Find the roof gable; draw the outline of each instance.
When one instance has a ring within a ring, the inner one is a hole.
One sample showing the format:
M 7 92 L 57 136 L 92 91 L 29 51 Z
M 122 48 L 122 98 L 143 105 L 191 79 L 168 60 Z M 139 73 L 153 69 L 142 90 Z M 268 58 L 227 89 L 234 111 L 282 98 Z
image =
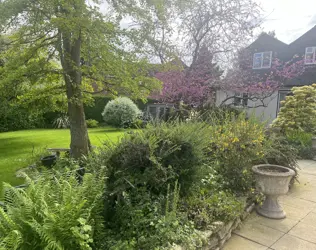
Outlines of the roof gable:
M 301 45 L 301 44 L 305 46 L 307 44 L 312 44 L 316 45 L 316 24 L 315 26 L 301 36 L 290 44 L 291 47 L 295 47 Z
M 247 47 L 247 48 L 252 50 L 253 49 L 259 50 L 261 49 L 266 50 L 270 50 L 277 51 L 284 50 L 288 45 L 285 43 L 272 36 L 271 36 L 266 33 L 262 33 L 254 42 Z

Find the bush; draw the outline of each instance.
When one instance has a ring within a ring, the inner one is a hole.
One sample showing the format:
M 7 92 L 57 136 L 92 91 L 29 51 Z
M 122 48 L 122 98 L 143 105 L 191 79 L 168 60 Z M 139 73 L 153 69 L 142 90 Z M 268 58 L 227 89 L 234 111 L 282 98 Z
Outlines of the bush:
M 291 130 L 293 131 L 289 131 L 286 133 L 286 137 L 290 144 L 297 149 L 299 157 L 303 159 L 313 159 L 315 155 L 315 149 L 312 148 L 312 140 L 313 134 L 304 132 L 305 131 L 295 130 L 297 131 Z
M 274 132 L 266 135 L 266 137 L 263 150 L 264 152 L 264 157 L 257 162 L 255 163 L 258 164 L 263 164 L 265 163 L 279 165 L 293 169 L 296 173 L 295 179 L 296 178 L 298 165 L 297 163 L 298 153 L 297 149 L 291 145 L 287 139 L 283 134 L 279 133 L 274 133 Z
M 111 101 L 111 99 L 110 97 L 102 96 L 96 96 L 92 98 L 94 99 L 94 101 L 93 105 L 85 105 L 85 107 L 84 107 L 86 119 L 92 119 L 97 121 L 100 123 L 104 122 L 102 114 L 104 108 L 109 101 Z
M 89 120 L 86 120 L 87 127 L 90 128 L 95 128 L 99 126 L 99 122 L 95 120 L 91 119 L 87 119 Z
M 118 145 L 110 146 L 103 152 L 104 158 L 103 164 L 109 167 L 109 185 L 114 193 L 123 191 L 135 187 L 144 186 L 156 193 L 166 192 L 167 184 L 173 183 L 178 179 L 181 186 L 182 193 L 188 193 L 195 180 L 201 178 L 201 173 L 204 167 L 203 163 L 207 160 L 206 151 L 210 136 L 208 126 L 202 123 L 191 123 L 174 122 L 170 123 L 162 123 L 148 126 L 146 129 L 129 133 L 124 136 Z
M 128 127 L 138 118 L 139 118 L 142 113 L 141 112 L 133 101 L 126 97 L 119 97 L 107 103 L 102 114 L 104 121 L 109 125 L 111 125 L 115 127 Z
M 316 133 L 316 84 L 313 84 L 309 86 L 296 87 L 292 88 L 293 96 L 287 96 L 285 100 L 281 102 L 283 106 L 281 108 L 277 118 L 274 120 L 273 125 L 275 127 L 280 127 L 284 132 L 295 130 L 295 131 L 300 130 L 302 131 Z
M 176 183 L 172 188 L 168 189 L 167 193 L 158 197 L 150 194 L 146 189 L 142 188 L 135 189 L 125 193 L 124 197 L 115 204 L 115 209 L 116 213 L 111 217 L 109 230 L 106 235 L 110 235 L 103 241 L 105 242 L 104 249 L 118 250 L 123 249 L 142 249 L 146 250 L 157 249 L 171 249 L 172 244 L 180 244 L 187 249 L 197 249 L 201 243 L 192 223 L 188 221 L 185 215 L 180 213 L 177 208 L 179 197 L 179 187 Z
M 216 107 L 218 106 L 210 106 L 212 107 L 204 108 L 199 110 L 199 113 L 196 118 L 199 121 L 204 121 L 210 124 L 220 124 L 221 121 L 225 121 L 227 118 L 227 116 L 233 117 L 237 117 L 243 114 L 244 113 L 242 109 L 234 107 L 228 106 Z
M 55 119 L 53 123 L 53 127 L 59 129 L 63 129 L 70 128 L 70 123 L 69 116 L 67 114 L 63 114 L 59 116 Z
M 253 162 L 263 158 L 264 125 L 265 124 L 260 123 L 253 117 L 246 120 L 245 114 L 241 114 L 236 117 L 236 114 L 231 114 L 227 113 L 223 119 L 218 120 L 218 125 L 214 121 L 214 125 L 210 128 L 212 135 L 210 139 L 210 153 L 213 159 L 213 161 L 218 173 L 224 178 L 227 184 L 225 188 L 232 190 L 234 192 L 247 192 L 253 185 L 252 170 Z
M 223 118 L 213 122 L 213 126 L 203 122 L 192 121 L 188 122 L 173 121 L 168 123 L 157 123 L 148 125 L 145 129 L 126 133 L 117 145 L 108 142 L 100 152 L 95 154 L 86 165 L 88 171 L 97 171 L 96 166 L 106 165 L 108 168 L 107 189 L 105 201 L 105 235 L 103 248 L 112 250 L 129 249 L 171 249 L 174 244 L 182 245 L 187 249 L 198 249 L 202 247 L 196 229 L 204 230 L 209 229 L 212 222 L 220 220 L 224 222 L 234 220 L 242 214 L 247 199 L 238 198 L 234 192 L 245 194 L 252 190 L 253 181 L 250 169 L 256 160 L 263 160 L 263 155 L 265 151 L 264 125 L 251 118 L 246 120 L 244 114 L 239 115 L 226 113 Z
M 211 223 L 215 221 L 229 222 L 237 218 L 241 215 L 244 210 L 245 203 L 239 200 L 233 195 L 229 193 L 224 191 L 214 192 L 214 193 L 207 189 L 201 189 L 201 193 L 190 197 L 186 199 L 183 205 L 188 215 L 188 218 L 194 222 L 195 228 L 202 230 L 208 229 L 211 227 Z
M 19 130 L 39 128 L 43 128 L 45 126 L 43 117 L 41 113 L 34 112 L 30 112 L 30 111 L 24 108 L 22 108 L 18 106 L 12 106 L 8 103 L 1 103 L 0 112 L 0 132 L 14 131 Z
M 85 174 L 82 184 L 78 184 L 76 175 L 70 173 L 53 175 L 48 173 L 39 175 L 35 182 L 27 177 L 27 183 L 28 187 L 24 190 L 14 188 L 5 183 L 5 188 L 6 212 L 0 207 L 0 245 L 2 249 L 16 249 L 27 250 L 31 248 L 35 250 L 50 249 L 92 249 L 103 234 L 103 219 L 100 215 L 102 211 L 103 197 L 105 181 L 104 171 L 97 174 Z
M 99 122 L 100 123 L 104 122 L 103 118 L 102 113 L 104 110 L 104 108 L 109 101 L 111 101 L 111 98 L 106 96 L 95 96 L 93 97 L 94 101 L 94 105 L 85 105 L 84 109 L 85 109 L 86 120 L 87 119 L 93 119 Z M 138 100 L 135 102 L 141 111 L 144 111 L 148 103 L 155 103 L 155 101 L 149 99 L 147 103 L 145 103 L 141 100 Z

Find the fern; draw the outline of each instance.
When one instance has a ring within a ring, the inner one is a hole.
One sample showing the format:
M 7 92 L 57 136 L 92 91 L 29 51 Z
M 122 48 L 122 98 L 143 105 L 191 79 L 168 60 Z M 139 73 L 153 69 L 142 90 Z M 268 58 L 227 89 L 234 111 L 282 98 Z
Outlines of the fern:
M 92 249 L 94 242 L 94 237 L 98 236 L 103 227 L 103 219 L 101 215 L 103 195 L 105 186 L 105 173 L 103 167 L 98 173 L 90 174 L 86 174 L 83 179 L 83 182 L 79 184 L 76 178 L 76 173 L 43 173 L 35 181 L 27 177 L 28 186 L 25 190 L 17 189 L 5 183 L 6 212 L 0 207 L 0 249 L 7 250 L 11 249 L 28 250 L 40 250 L 44 249 L 51 250 L 76 249 Z

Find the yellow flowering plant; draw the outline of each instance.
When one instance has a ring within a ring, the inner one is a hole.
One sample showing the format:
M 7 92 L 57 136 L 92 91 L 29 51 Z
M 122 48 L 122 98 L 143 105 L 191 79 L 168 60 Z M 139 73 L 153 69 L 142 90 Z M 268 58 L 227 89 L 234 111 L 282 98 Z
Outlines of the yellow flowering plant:
M 265 124 L 260 122 L 253 116 L 247 119 L 244 113 L 237 116 L 235 115 L 227 114 L 224 120 L 210 127 L 212 131 L 212 137 L 210 140 L 210 149 L 211 155 L 214 160 L 218 172 L 227 179 L 230 189 L 243 192 L 249 190 L 252 181 L 251 174 L 251 169 L 252 163 L 263 158 L 264 154 L 264 128 Z

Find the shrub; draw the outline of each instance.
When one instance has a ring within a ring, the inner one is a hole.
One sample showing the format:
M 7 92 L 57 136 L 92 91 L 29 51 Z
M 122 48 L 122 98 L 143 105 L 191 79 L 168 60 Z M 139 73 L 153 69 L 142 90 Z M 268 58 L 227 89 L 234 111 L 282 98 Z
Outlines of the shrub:
M 253 181 L 251 168 L 253 164 L 253 162 L 263 157 L 264 125 L 265 124 L 259 123 L 253 116 L 249 119 L 245 120 L 245 114 L 241 114 L 236 117 L 236 114 L 231 114 L 227 113 L 224 118 L 219 120 L 217 126 L 216 124 L 211 127 L 210 128 L 212 135 L 210 139 L 210 153 L 213 158 L 213 163 L 219 174 L 226 180 L 227 186 L 225 187 L 235 192 L 247 192 L 252 186 Z
M 111 101 L 111 99 L 110 97 L 102 96 L 97 96 L 93 97 L 94 101 L 93 105 L 88 105 L 86 104 L 84 108 L 85 112 L 86 119 L 92 119 L 98 121 L 99 123 L 104 122 L 102 114 L 104 108 L 109 101 Z
M 42 128 L 46 125 L 44 125 L 44 120 L 42 114 L 39 112 L 31 112 L 28 110 L 19 106 L 14 105 L 14 106 L 6 102 L 1 102 L 1 99 L 0 102 L 1 103 L 0 110 L 0 132 L 4 132 L 11 131 L 27 129 Z
M 204 121 L 210 124 L 220 124 L 221 121 L 225 121 L 227 117 L 228 116 L 233 117 L 237 117 L 243 114 L 243 109 L 238 108 L 229 106 L 225 106 L 219 107 L 215 106 L 211 106 L 211 107 L 204 108 L 199 110 L 199 113 L 196 118 L 199 121 Z
M 264 157 L 257 162 L 255 163 L 258 164 L 265 163 L 279 165 L 287 167 L 293 169 L 296 173 L 295 179 L 296 178 L 298 165 L 297 163 L 298 153 L 297 149 L 291 145 L 287 139 L 283 134 L 279 133 L 269 133 L 266 137 L 263 147 L 264 155 Z
M 316 133 L 316 84 L 312 84 L 311 86 L 307 86 L 297 87 L 292 88 L 293 96 L 287 96 L 285 100 L 281 102 L 283 106 L 281 108 L 277 118 L 274 120 L 273 125 L 275 127 L 280 127 L 283 131 L 300 130 L 307 132 Z
M 286 137 L 290 144 L 297 149 L 299 157 L 303 159 L 312 159 L 315 155 L 315 149 L 312 148 L 312 140 L 313 134 L 298 130 L 291 130 L 293 131 L 289 131 L 286 133 Z
M 16 249 L 27 250 L 31 248 L 35 250 L 48 249 L 92 249 L 98 238 L 102 236 L 103 221 L 101 215 L 105 180 L 104 181 L 104 171 L 97 174 L 85 174 L 82 184 L 78 184 L 75 174 L 43 174 L 38 176 L 35 182 L 27 177 L 27 183 L 28 187 L 24 190 L 14 188 L 7 184 L 5 186 L 6 212 L 0 207 L 0 245 L 2 249 Z
M 95 120 L 91 119 L 87 119 L 89 120 L 86 120 L 87 127 L 90 128 L 95 128 L 99 126 L 99 122 Z
M 192 223 L 189 222 L 184 214 L 179 213 L 177 206 L 179 198 L 179 186 L 175 185 L 168 189 L 166 194 L 158 197 L 150 194 L 146 189 L 142 188 L 134 189 L 127 192 L 115 205 L 115 209 L 116 213 L 111 217 L 110 230 L 106 232 L 109 237 L 105 239 L 105 244 L 104 249 L 118 250 L 121 249 L 142 249 L 146 250 L 157 249 L 171 249 L 172 244 L 180 244 L 187 249 L 197 249 L 200 245 L 199 237 L 195 231 Z
M 104 108 L 109 101 L 111 101 L 111 98 L 106 96 L 95 96 L 93 97 L 94 101 L 94 105 L 85 105 L 84 109 L 85 109 L 86 120 L 87 119 L 92 119 L 96 120 L 100 123 L 104 122 L 102 114 Z M 144 111 L 148 103 L 155 103 L 155 101 L 153 100 L 148 99 L 146 105 L 142 100 L 138 100 L 135 102 L 141 111 Z
M 288 131 L 286 134 L 286 136 L 289 142 L 294 144 L 298 144 L 304 146 L 311 146 L 312 144 L 312 140 L 313 134 L 304 132 L 305 131 L 295 130 L 291 130 L 293 131 Z
M 119 97 L 107 103 L 102 114 L 104 121 L 109 125 L 111 125 L 117 127 L 129 127 L 141 114 L 141 112 L 133 101 L 126 97 Z
M 231 221 L 237 218 L 241 215 L 244 210 L 245 203 L 239 200 L 233 195 L 229 193 L 224 191 L 214 192 L 214 193 L 207 189 L 201 189 L 200 194 L 195 195 L 190 197 L 186 199 L 183 205 L 188 215 L 188 218 L 194 222 L 195 228 L 202 230 L 208 229 L 213 221 L 221 221 L 226 222 Z
M 103 164 L 109 167 L 109 185 L 114 189 L 113 192 L 121 192 L 133 187 L 144 186 L 157 193 L 164 192 L 168 183 L 173 183 L 177 178 L 182 187 L 182 192 L 188 192 L 196 179 L 200 179 L 200 174 L 204 167 L 203 163 L 207 160 L 206 149 L 209 142 L 209 133 L 208 126 L 202 123 L 185 123 L 176 121 L 169 123 L 161 123 L 149 126 L 143 130 L 127 133 L 118 144 L 107 148 L 103 153 L 104 157 Z
M 53 125 L 56 128 L 61 129 L 65 129 L 70 127 L 70 123 L 69 116 L 65 114 L 62 114 L 62 115 L 58 117 L 54 120 Z

